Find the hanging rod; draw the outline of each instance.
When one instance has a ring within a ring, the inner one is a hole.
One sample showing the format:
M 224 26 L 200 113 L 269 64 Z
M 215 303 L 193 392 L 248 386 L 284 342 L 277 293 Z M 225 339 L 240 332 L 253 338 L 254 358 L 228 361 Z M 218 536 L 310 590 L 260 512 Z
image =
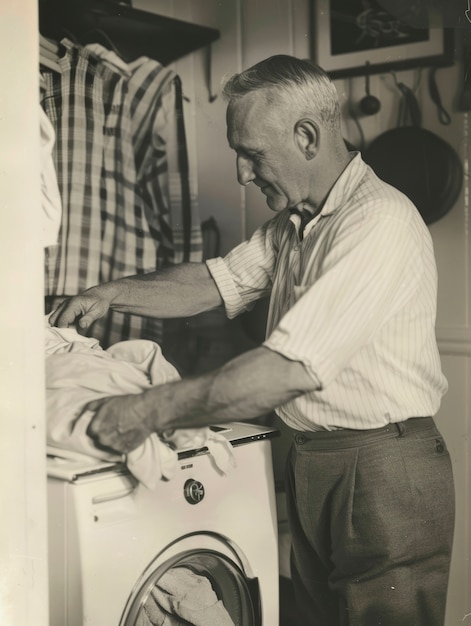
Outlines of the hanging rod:
M 158 61 L 163 65 L 167 65 L 188 54 L 208 45 L 220 37 L 220 32 L 215 29 L 136 9 L 129 4 L 115 0 L 39 0 L 39 24 L 40 32 L 43 36 L 59 41 L 70 32 L 76 41 L 82 45 L 93 43 L 105 43 L 100 40 L 100 32 L 105 34 L 126 62 L 130 62 L 141 56 L 146 56 Z

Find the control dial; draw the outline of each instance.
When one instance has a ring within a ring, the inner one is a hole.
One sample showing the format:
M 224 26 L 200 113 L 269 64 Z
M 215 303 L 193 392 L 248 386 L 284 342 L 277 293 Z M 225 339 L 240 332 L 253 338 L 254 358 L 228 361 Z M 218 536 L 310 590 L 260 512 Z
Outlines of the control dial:
M 187 502 L 193 505 L 197 504 L 203 500 L 205 493 L 204 487 L 202 483 L 194 479 L 188 479 L 184 485 L 184 496 Z

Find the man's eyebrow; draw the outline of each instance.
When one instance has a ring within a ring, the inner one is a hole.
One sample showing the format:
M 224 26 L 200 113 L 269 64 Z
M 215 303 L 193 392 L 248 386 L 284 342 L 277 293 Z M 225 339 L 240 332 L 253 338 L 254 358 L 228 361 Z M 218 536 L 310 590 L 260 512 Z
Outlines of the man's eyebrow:
M 233 150 L 238 154 L 244 154 L 250 156 L 257 156 L 262 154 L 264 152 L 261 150 L 241 145 L 232 145 L 229 141 L 229 147 Z

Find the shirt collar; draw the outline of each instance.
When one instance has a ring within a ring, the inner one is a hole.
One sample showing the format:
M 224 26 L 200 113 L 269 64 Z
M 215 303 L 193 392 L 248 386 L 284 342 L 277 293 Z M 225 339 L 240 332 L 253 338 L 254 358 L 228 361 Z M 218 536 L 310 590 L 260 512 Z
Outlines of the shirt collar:
M 363 177 L 367 167 L 361 157 L 360 152 L 356 152 L 351 160 L 340 175 L 329 192 L 321 211 L 308 222 L 304 229 L 304 237 L 309 231 L 319 220 L 322 217 L 330 215 L 337 211 L 351 196 L 356 188 L 359 182 Z M 298 230 L 301 224 L 301 219 L 298 210 L 292 208 L 290 218 Z
M 320 214 L 324 216 L 332 214 L 344 205 L 347 200 L 351 197 L 366 171 L 367 166 L 361 157 L 360 152 L 356 152 L 351 160 L 340 175 L 334 184 L 329 193 Z

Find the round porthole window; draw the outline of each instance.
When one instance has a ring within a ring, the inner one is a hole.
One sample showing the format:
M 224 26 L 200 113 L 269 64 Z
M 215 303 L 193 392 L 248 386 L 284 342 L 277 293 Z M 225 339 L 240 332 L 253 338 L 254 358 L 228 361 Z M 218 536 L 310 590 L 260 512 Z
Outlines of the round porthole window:
M 211 623 L 220 626 L 260 626 L 260 600 L 257 580 L 247 578 L 239 566 L 224 555 L 212 550 L 199 550 L 180 553 L 159 566 L 145 581 L 135 593 L 124 626 L 159 626 L 166 623 L 188 623 L 197 626 L 206 626 Z

